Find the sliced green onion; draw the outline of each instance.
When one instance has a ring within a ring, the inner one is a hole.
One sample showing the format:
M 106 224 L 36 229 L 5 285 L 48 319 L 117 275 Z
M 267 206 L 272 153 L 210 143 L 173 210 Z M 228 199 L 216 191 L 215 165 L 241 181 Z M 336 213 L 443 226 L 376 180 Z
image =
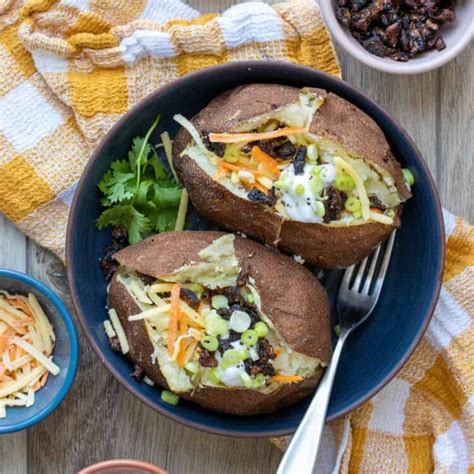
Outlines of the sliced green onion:
M 253 346 L 258 342 L 258 338 L 259 338 L 258 334 L 255 330 L 249 329 L 244 332 L 241 337 L 241 341 L 247 346 Z
M 240 362 L 248 358 L 248 354 L 247 351 L 239 349 L 229 349 L 224 352 L 223 358 L 223 362 L 224 362 L 226 366 L 232 365 L 236 365 Z
M 344 205 L 345 209 L 351 213 L 359 211 L 361 208 L 361 204 L 359 198 L 349 197 L 346 201 Z
M 313 176 L 313 178 L 309 180 L 310 184 L 310 187 L 312 191 L 315 196 L 319 196 L 323 190 L 324 188 L 324 182 L 320 176 Z
M 189 289 L 195 293 L 200 294 L 201 294 L 204 292 L 204 288 L 202 285 L 195 283 L 185 283 L 181 285 L 183 286 L 181 287 Z
M 263 338 L 264 337 L 268 334 L 269 330 L 268 326 L 263 322 L 261 320 L 254 325 L 254 330 L 257 334 L 259 338 Z
M 223 295 L 213 295 L 211 299 L 211 303 L 212 307 L 216 309 L 220 309 L 225 308 L 229 306 L 229 302 L 227 297 Z
M 353 213 L 353 217 L 357 219 L 362 217 L 362 213 L 359 211 L 357 211 Z
M 229 332 L 229 327 L 227 322 L 223 318 L 217 317 L 206 318 L 206 331 L 209 335 L 216 336 L 223 336 Z
M 415 182 L 414 176 L 413 175 L 409 169 L 405 168 L 402 169 L 403 176 L 405 183 L 409 185 L 409 186 L 413 186 Z
M 241 295 L 248 303 L 253 304 L 255 300 L 254 297 L 254 296 L 251 292 L 251 291 L 246 288 L 241 288 L 240 293 Z
M 201 339 L 200 343 L 204 349 L 213 352 L 217 350 L 219 346 L 219 341 L 218 343 L 217 337 L 210 335 L 206 335 Z
M 219 384 L 220 380 L 221 380 L 219 374 L 218 370 L 216 368 L 212 368 L 208 370 L 208 377 L 212 383 L 217 384 L 215 385 Z
M 295 190 L 296 194 L 301 195 L 303 195 L 305 193 L 305 189 L 303 185 L 302 184 L 298 184 L 295 188 Z
M 322 168 L 319 166 L 314 166 L 311 170 L 311 174 L 314 176 L 319 176 L 321 174 Z
M 320 201 L 315 201 L 313 205 L 313 210 L 316 215 L 320 217 L 323 217 L 325 214 L 325 208 L 324 204 Z
M 309 144 L 307 148 L 307 156 L 310 163 L 316 163 L 318 159 L 319 155 L 319 153 L 316 145 L 314 144 Z
M 240 155 L 240 147 L 239 147 L 234 144 L 227 144 L 225 150 L 223 158 L 226 162 L 233 163 L 235 163 L 239 161 Z
M 180 397 L 174 393 L 170 391 L 166 390 L 162 390 L 161 394 L 161 398 L 164 402 L 169 404 L 172 405 L 177 405 Z
M 254 388 L 260 388 L 265 385 L 265 375 L 262 373 L 258 373 L 255 377 L 254 384 Z
M 241 381 L 246 388 L 253 388 L 253 384 L 254 385 L 252 380 L 248 373 L 244 372 L 241 372 L 239 375 Z
M 184 365 L 184 369 L 190 373 L 193 374 L 197 374 L 200 370 L 200 366 L 198 362 L 194 361 L 190 361 Z
M 230 328 L 238 333 L 242 333 L 247 330 L 250 326 L 251 322 L 250 316 L 245 312 L 238 310 L 233 312 L 230 318 L 229 323 Z
M 336 177 L 335 184 L 336 189 L 347 193 L 348 192 L 355 188 L 355 183 L 353 179 L 350 175 L 346 174 L 342 174 L 342 175 Z

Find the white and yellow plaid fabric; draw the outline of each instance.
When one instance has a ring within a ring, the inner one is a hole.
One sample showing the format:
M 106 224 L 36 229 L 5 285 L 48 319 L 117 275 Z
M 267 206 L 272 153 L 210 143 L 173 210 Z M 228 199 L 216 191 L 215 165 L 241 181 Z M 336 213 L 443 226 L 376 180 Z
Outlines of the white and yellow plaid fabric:
M 0 210 L 28 235 L 63 258 L 65 233 L 68 211 L 78 179 L 92 150 L 119 117 L 146 95 L 183 74 L 219 63 L 249 59 L 279 59 L 307 65 L 339 76 L 340 71 L 333 47 L 317 6 L 312 0 L 294 0 L 271 6 L 256 2 L 239 4 L 220 15 L 203 15 L 178 0 L 34 0 L 30 1 L 0 0 Z M 414 472 L 465 473 L 473 463 L 473 380 L 474 368 L 473 305 L 474 232 L 472 227 L 446 213 L 448 244 L 445 281 L 434 319 L 417 351 L 396 378 L 373 399 L 347 417 L 327 426 L 319 472 Z M 286 441 L 281 439 L 275 441 L 282 447 Z
M 317 6 L 309 0 L 297 0 L 271 7 L 257 2 L 239 5 L 220 15 L 199 16 L 198 12 L 178 0 L 133 0 L 127 2 L 116 0 L 33 0 L 25 3 L 14 0 L 0 1 L 0 188 L 0 209 L 28 235 L 64 259 L 64 240 L 68 211 L 77 181 L 92 150 L 120 116 L 149 93 L 178 77 L 192 71 L 229 61 L 256 59 L 277 59 L 301 63 L 339 75 L 339 67 L 326 29 L 322 22 Z

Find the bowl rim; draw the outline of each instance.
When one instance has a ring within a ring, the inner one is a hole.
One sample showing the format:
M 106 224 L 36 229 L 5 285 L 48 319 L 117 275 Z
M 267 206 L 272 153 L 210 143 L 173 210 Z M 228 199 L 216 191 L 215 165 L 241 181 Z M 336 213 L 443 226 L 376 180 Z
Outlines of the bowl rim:
M 70 346 L 70 354 L 69 363 L 66 376 L 59 390 L 45 407 L 35 415 L 17 423 L 8 425 L 0 426 L 0 435 L 17 432 L 31 427 L 44 419 L 48 416 L 61 404 L 71 387 L 77 372 L 79 357 L 79 345 L 77 332 L 71 315 L 65 304 L 53 290 L 40 281 L 29 275 L 15 270 L 0 268 L 0 276 L 24 283 L 38 291 L 48 299 L 54 305 L 65 324 Z
M 323 19 L 332 36 L 345 51 L 364 64 L 374 69 L 387 73 L 403 75 L 410 75 L 419 74 L 437 69 L 449 62 L 459 55 L 474 37 L 474 28 L 467 28 L 456 43 L 447 47 L 436 56 L 424 62 L 410 61 L 404 63 L 391 60 L 388 58 L 380 58 L 366 51 L 361 45 L 353 43 L 349 38 L 350 33 L 347 28 L 343 27 L 339 22 L 336 17 L 334 9 L 333 0 L 319 0 L 320 8 Z
M 149 474 L 168 474 L 166 471 L 153 464 L 144 461 L 140 461 L 131 459 L 115 459 L 111 460 L 102 461 L 84 468 L 79 471 L 78 474 L 100 474 L 100 469 L 121 468 L 138 468 L 143 470 L 149 472 Z
M 418 148 L 406 131 L 394 118 L 371 98 L 357 88 L 338 77 L 310 67 L 281 61 L 268 60 L 262 61 L 237 61 L 211 67 L 188 74 L 175 80 L 146 96 L 122 116 L 112 127 L 95 149 L 85 167 L 80 179 L 72 202 L 67 226 L 66 245 L 66 267 L 69 286 L 75 311 L 86 337 L 101 361 L 121 384 L 146 405 L 163 415 L 185 426 L 211 433 L 227 436 L 252 438 L 285 436 L 294 433 L 295 429 L 282 428 L 271 432 L 259 429 L 249 433 L 228 428 L 218 428 L 190 420 L 181 415 L 172 413 L 165 408 L 156 404 L 130 384 L 128 378 L 121 375 L 103 353 L 89 330 L 87 319 L 82 312 L 79 296 L 76 290 L 72 250 L 73 226 L 78 206 L 80 195 L 91 170 L 112 138 L 130 118 L 136 114 L 139 110 L 171 90 L 202 76 L 206 76 L 211 72 L 228 70 L 237 73 L 246 68 L 268 68 L 281 67 L 294 69 L 296 75 L 302 71 L 321 77 L 347 89 L 361 100 L 366 102 L 389 122 L 395 124 L 398 130 L 413 148 L 418 163 L 422 169 L 434 199 L 433 203 L 437 216 L 436 223 L 440 237 L 437 252 L 440 256 L 440 264 L 436 274 L 436 284 L 433 289 L 434 295 L 422 324 L 404 355 L 381 382 L 357 401 L 351 404 L 345 409 L 327 418 L 328 422 L 341 417 L 358 407 L 371 398 L 394 378 L 415 350 L 427 328 L 436 306 L 441 288 L 445 257 L 445 235 L 443 215 L 439 196 L 431 173 Z

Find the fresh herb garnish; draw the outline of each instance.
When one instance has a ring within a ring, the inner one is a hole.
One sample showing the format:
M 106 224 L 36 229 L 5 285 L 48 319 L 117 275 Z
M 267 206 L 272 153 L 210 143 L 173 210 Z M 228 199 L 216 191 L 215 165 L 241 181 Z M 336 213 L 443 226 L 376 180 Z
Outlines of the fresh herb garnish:
M 128 154 L 128 160 L 117 160 L 112 163 L 100 182 L 98 186 L 104 196 L 101 200 L 101 204 L 106 208 L 99 217 L 96 223 L 99 230 L 109 225 L 116 226 L 125 226 L 130 244 L 138 242 L 154 231 L 161 232 L 174 229 L 182 192 L 181 188 L 174 178 L 167 170 L 158 156 L 154 147 L 147 142 L 159 122 L 161 116 L 158 116 L 144 137 L 136 137 Z

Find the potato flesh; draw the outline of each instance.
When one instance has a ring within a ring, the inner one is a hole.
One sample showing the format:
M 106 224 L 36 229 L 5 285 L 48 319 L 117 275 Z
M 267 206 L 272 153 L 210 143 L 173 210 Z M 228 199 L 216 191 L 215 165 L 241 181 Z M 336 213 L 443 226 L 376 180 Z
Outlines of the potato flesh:
M 202 264 L 211 262 L 221 273 L 221 278 L 227 282 L 233 282 L 232 285 L 225 284 L 222 286 L 234 286 L 240 270 L 236 256 L 233 242 L 235 237 L 230 234 L 216 240 L 199 254 L 205 261 L 185 266 L 166 276 L 167 281 L 185 281 L 201 284 L 205 286 L 204 282 L 216 283 L 214 273 L 208 280 L 208 274 L 202 272 Z M 154 349 L 151 361 L 157 363 L 171 390 L 176 393 L 188 392 L 196 387 L 187 372 L 174 361 L 170 360 L 167 348 L 167 327 L 168 315 L 164 313 L 158 317 L 141 321 L 131 322 L 131 324 L 145 323 L 149 337 Z M 281 354 L 273 361 L 284 375 L 300 375 L 304 378 L 309 377 L 314 374 L 321 363 L 318 359 L 296 352 L 291 349 L 270 320 L 261 310 L 261 300 L 254 281 L 250 279 L 248 287 L 252 293 L 261 318 L 270 327 L 270 332 L 266 337 L 271 344 L 281 348 Z M 141 292 L 146 292 L 146 284 L 132 271 L 121 267 L 118 279 L 125 287 L 139 308 L 144 311 L 155 306 L 143 302 L 140 296 Z M 204 385 L 229 389 L 233 387 L 221 385 L 215 385 L 208 377 L 208 369 L 203 369 L 199 385 Z M 270 393 L 279 387 L 280 383 L 272 383 L 258 390 L 264 393 Z M 197 282 L 193 277 L 194 269 L 196 273 Z

